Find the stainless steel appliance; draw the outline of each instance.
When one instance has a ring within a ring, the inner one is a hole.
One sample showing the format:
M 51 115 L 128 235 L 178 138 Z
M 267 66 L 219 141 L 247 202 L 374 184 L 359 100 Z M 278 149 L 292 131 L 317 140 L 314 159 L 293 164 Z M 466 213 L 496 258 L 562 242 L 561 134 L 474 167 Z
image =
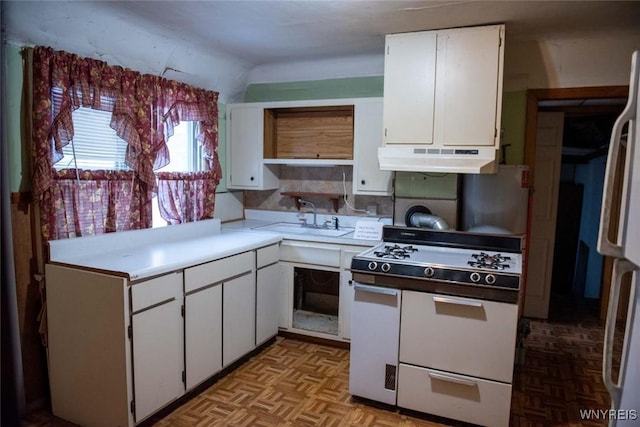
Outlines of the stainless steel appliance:
M 518 303 L 521 284 L 522 260 L 522 237 L 443 231 L 420 228 L 384 226 L 382 243 L 352 258 L 351 270 L 354 282 L 355 296 L 352 312 L 351 364 L 350 369 L 350 391 L 352 395 L 396 405 L 397 370 L 399 365 L 400 332 L 401 313 L 407 301 L 403 300 L 404 290 L 447 296 L 456 304 L 466 304 L 484 310 L 481 301 L 496 301 L 510 307 Z M 515 308 L 509 340 L 515 353 L 516 308 Z M 513 361 L 513 353 L 509 359 Z
M 522 165 L 499 165 L 496 174 L 463 174 L 462 221 L 461 230 L 507 234 L 522 234 L 526 233 L 529 195 L 529 173 L 528 166 Z
M 640 223 L 638 219 L 640 212 L 640 131 L 640 51 L 635 51 L 632 55 L 628 103 L 613 127 L 605 175 L 600 226 L 598 241 L 598 252 L 604 255 L 615 257 L 606 323 L 604 349 L 603 372 L 604 383 L 611 397 L 611 410 L 606 413 L 610 426 L 625 426 L 638 425 L 640 406 L 640 371 L 637 364 L 640 359 L 640 241 Z M 618 309 L 623 278 L 627 274 L 631 275 L 631 287 L 624 338 L 623 352 L 618 374 L 616 379 L 612 376 L 613 352 L 613 345 Z M 614 206 L 617 167 L 623 163 L 620 203 L 619 207 Z M 613 212 L 618 212 L 619 218 L 613 218 Z M 613 233 L 618 222 L 617 234 Z

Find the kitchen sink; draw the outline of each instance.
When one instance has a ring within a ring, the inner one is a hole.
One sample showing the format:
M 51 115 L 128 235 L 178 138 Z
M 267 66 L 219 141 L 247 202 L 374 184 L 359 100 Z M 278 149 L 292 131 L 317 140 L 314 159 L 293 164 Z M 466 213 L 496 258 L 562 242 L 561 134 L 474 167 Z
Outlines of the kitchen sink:
M 255 227 L 252 229 L 280 232 L 286 234 L 295 234 L 314 235 L 332 237 L 339 237 L 350 233 L 354 231 L 354 228 L 345 227 L 339 229 L 325 228 L 303 227 L 301 224 L 281 222 L 263 226 Z

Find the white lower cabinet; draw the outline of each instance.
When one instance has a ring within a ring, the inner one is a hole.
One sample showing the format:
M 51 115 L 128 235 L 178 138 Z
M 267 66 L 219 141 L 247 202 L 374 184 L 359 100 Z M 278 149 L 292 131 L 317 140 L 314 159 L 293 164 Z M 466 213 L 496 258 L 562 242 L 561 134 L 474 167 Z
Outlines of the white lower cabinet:
M 340 290 L 340 329 L 342 338 L 346 340 L 351 340 L 351 321 L 352 303 L 354 299 L 354 291 L 353 287 L 352 274 L 350 270 L 352 258 L 356 255 L 362 252 L 365 249 L 361 247 L 353 247 L 343 246 L 342 250 L 341 263 Z
M 175 273 L 132 285 L 131 292 L 133 310 L 131 323 L 132 337 L 132 352 L 135 407 L 134 411 L 136 422 L 143 420 L 160 408 L 181 396 L 185 392 L 182 377 L 184 367 L 183 350 L 183 324 L 181 312 L 182 302 L 182 273 Z
M 283 286 L 280 273 L 281 269 L 278 263 L 279 257 L 279 249 L 278 245 L 272 245 L 265 248 L 261 248 L 256 251 L 257 266 L 256 279 L 256 346 L 261 344 L 276 335 L 278 331 L 280 299 L 280 290 Z
M 146 280 L 133 282 L 119 276 L 49 264 L 46 268 L 48 307 L 49 342 L 48 353 L 52 408 L 54 415 L 82 426 L 134 426 L 205 381 L 230 364 L 251 352 L 256 346 L 256 251 L 252 250 Z M 260 296 L 264 304 L 260 319 L 268 319 L 269 326 L 260 332 L 263 338 L 275 335 L 279 301 L 278 290 L 272 291 L 279 282 L 277 262 L 261 268 L 261 279 Z M 277 260 L 279 253 L 276 245 L 259 256 Z
M 480 425 L 493 426 L 508 426 L 512 386 L 504 383 L 420 367 L 400 363 L 398 381 L 398 406 L 404 408 Z
M 255 269 L 250 272 L 226 281 L 223 284 L 223 366 L 226 367 L 255 348 L 255 304 L 256 298 Z
M 186 385 L 188 391 L 221 370 L 222 366 L 222 283 L 217 283 L 205 287 L 185 296 L 185 351 Z

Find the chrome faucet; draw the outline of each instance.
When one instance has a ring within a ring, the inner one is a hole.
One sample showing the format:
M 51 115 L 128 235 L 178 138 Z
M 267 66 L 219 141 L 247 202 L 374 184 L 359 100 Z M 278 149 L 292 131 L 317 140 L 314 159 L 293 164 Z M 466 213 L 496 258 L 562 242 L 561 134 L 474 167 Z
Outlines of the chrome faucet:
M 318 227 L 317 222 L 317 210 L 315 205 L 311 202 L 307 200 L 300 198 L 298 198 L 298 203 L 302 205 L 308 205 L 312 208 L 313 214 L 313 224 L 306 224 L 306 222 L 303 223 L 302 226 L 305 226 L 317 228 Z

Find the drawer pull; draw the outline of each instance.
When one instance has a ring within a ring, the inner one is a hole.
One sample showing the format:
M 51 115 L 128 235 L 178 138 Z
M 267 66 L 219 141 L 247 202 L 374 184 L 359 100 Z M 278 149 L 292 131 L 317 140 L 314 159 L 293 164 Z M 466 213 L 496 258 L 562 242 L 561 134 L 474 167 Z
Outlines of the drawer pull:
M 461 305 L 465 306 L 474 307 L 481 307 L 484 305 L 478 301 L 469 300 L 465 299 L 461 299 L 446 297 L 434 296 L 433 298 L 434 302 L 441 303 Z
M 440 380 L 453 383 L 467 386 L 474 387 L 478 385 L 476 381 L 466 379 L 448 375 L 435 373 L 429 371 L 428 376 L 433 379 Z

